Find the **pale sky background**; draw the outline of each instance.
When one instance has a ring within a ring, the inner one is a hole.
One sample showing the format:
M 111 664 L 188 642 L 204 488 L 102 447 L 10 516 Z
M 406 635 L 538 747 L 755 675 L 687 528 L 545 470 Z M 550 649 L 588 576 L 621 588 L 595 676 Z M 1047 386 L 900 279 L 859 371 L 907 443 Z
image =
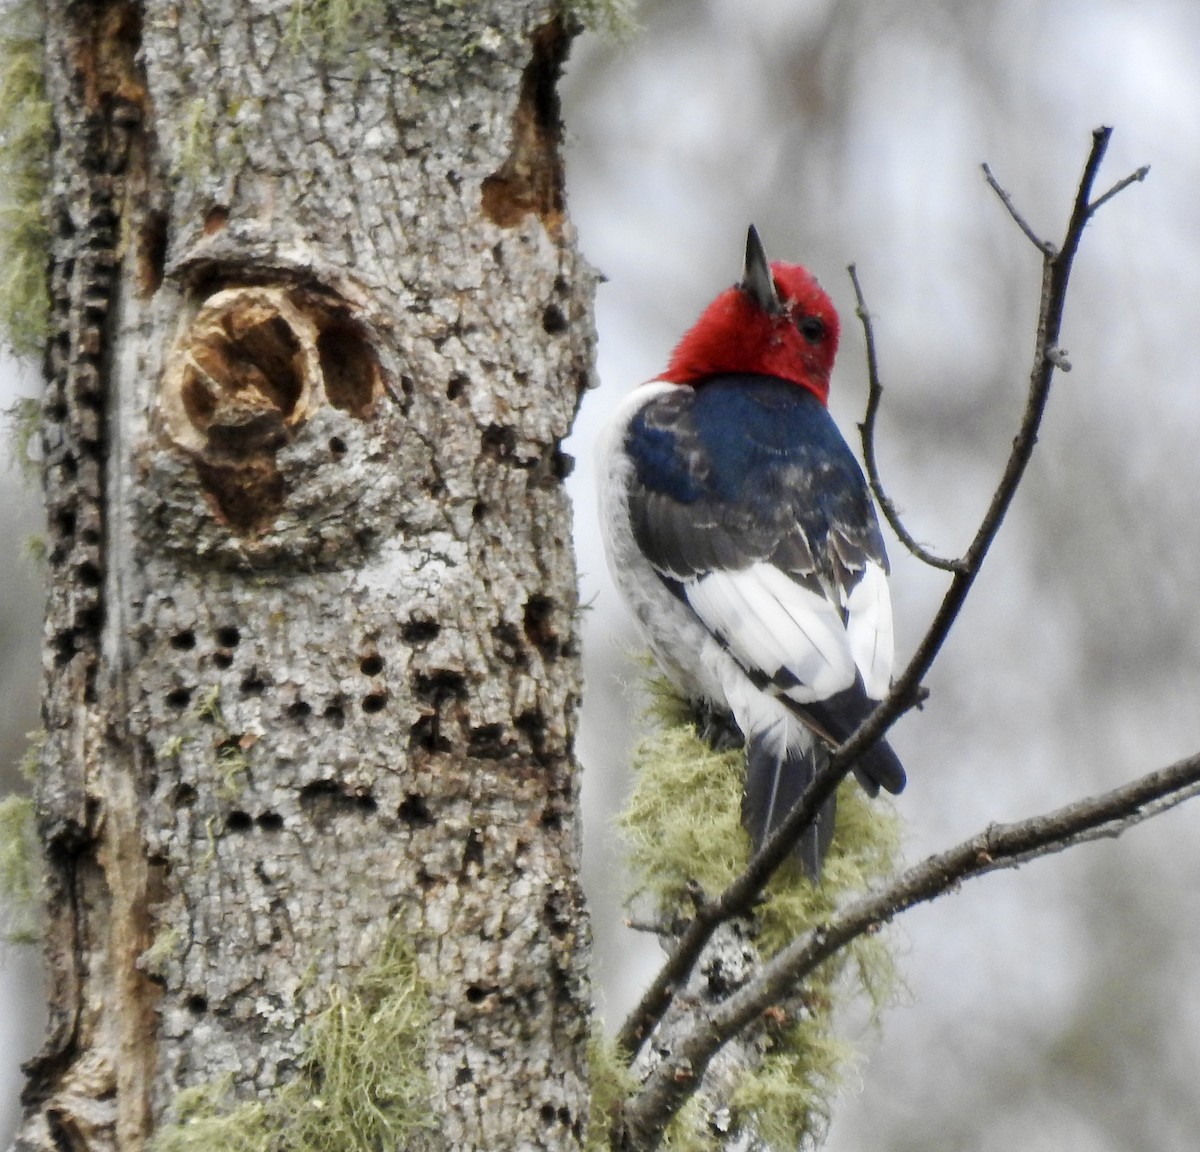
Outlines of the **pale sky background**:
M 1192 0 L 644 0 L 641 32 L 622 46 L 589 37 L 578 45 L 565 82 L 570 208 L 585 253 L 609 278 L 598 294 L 601 388 L 587 398 L 569 449 L 580 459 L 572 484 L 585 615 L 586 706 L 579 750 L 585 766 L 588 884 L 596 917 L 598 996 L 615 1021 L 656 957 L 641 939 L 622 935 L 611 818 L 634 721 L 632 633 L 604 571 L 592 509 L 591 442 L 623 392 L 660 371 L 674 342 L 712 296 L 738 278 L 746 223 L 757 223 L 773 258 L 807 263 L 839 305 L 844 333 L 831 408 L 854 446 L 866 378 L 846 264 L 856 262 L 873 313 L 887 391 L 878 436 L 884 479 L 918 536 L 945 554 L 968 541 L 998 474 L 1024 400 L 1039 280 L 1038 257 L 985 186 L 978 165 L 987 160 L 1036 228 L 1059 240 L 1094 126 L 1116 125 L 1100 188 L 1149 162 L 1151 177 L 1106 207 L 1089 228 L 1075 273 L 1064 333 L 1074 371 L 1059 378 L 1030 475 L 960 624 L 931 678 L 931 701 L 893 731 L 912 783 L 899 801 L 910 862 L 997 821 L 1023 817 L 1169 762 L 1200 747 L 1200 521 L 1200 371 L 1192 345 L 1200 311 L 1200 6 Z M 1200 1130 L 1200 894 L 1200 808 L 1182 809 L 1125 837 L 971 884 L 958 895 L 905 915 L 898 931 L 908 995 L 863 1042 L 864 1058 L 840 1101 L 828 1147 L 834 1152 L 1195 1151 Z M 36 523 L 36 498 L 0 465 L 0 751 L 10 763 L 36 719 L 37 574 L 17 553 Z M 15 1122 L 16 1064 L 36 1047 L 37 993 L 27 953 L 9 949 L 0 963 L 0 1148 Z M 899 658 L 910 655 L 945 585 L 891 543 Z M 0 395 L 36 390 L 36 373 L 4 373 Z

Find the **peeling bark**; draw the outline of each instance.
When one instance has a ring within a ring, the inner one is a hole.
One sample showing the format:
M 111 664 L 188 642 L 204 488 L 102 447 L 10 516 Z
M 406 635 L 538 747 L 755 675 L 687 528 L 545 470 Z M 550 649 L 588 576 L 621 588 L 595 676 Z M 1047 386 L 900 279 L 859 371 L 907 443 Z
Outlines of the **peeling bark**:
M 230 1076 L 240 1099 L 263 1095 L 297 1075 L 305 1020 L 371 959 L 391 921 L 404 926 L 433 999 L 428 1061 L 438 1122 L 431 1148 L 577 1148 L 586 1122 L 587 928 L 578 881 L 577 773 L 570 751 L 580 688 L 574 571 L 561 444 L 591 374 L 593 273 L 579 257 L 564 209 L 555 80 L 572 35 L 545 1 L 388 4 L 385 25 L 341 47 L 289 38 L 292 3 L 47 0 L 49 86 L 58 129 L 50 198 L 55 331 L 47 358 L 46 453 L 51 555 L 45 682 L 47 740 L 38 803 L 49 868 L 50 1035 L 30 1066 L 19 1149 L 141 1149 L 183 1088 Z

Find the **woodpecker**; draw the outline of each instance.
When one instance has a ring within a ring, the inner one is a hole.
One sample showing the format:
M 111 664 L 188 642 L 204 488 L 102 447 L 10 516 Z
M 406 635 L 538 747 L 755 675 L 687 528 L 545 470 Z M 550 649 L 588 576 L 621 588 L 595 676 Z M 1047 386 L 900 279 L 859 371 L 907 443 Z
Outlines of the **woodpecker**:
M 600 515 L 607 559 L 618 588 L 661 669 L 701 712 L 733 718 L 745 746 L 747 770 L 741 818 L 756 850 L 789 813 L 832 748 L 849 737 L 889 689 L 893 658 L 892 616 L 885 549 L 864 475 L 826 408 L 840 327 L 832 302 L 805 267 L 769 261 L 754 226 L 749 227 L 742 281 L 718 295 L 675 348 L 665 372 L 634 390 L 616 411 L 602 436 L 598 452 Z M 904 788 L 905 770 L 883 740 L 857 762 L 854 773 L 869 795 Z M 816 882 L 833 832 L 835 797 L 831 797 L 796 847 L 804 870 Z

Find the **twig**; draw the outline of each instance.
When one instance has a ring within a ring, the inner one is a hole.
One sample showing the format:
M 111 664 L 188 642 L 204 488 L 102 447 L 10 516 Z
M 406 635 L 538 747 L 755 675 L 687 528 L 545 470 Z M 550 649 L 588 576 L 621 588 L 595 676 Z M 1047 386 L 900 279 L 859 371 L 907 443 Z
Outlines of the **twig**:
M 1150 171 L 1150 165 L 1144 165 L 1118 182 L 1089 205 L 1089 214 L 1093 214 L 1104 204 L 1131 184 L 1144 181 Z
M 720 924 L 750 913 L 762 889 L 859 756 L 868 751 L 900 716 L 915 706 L 923 696 L 921 682 L 943 646 L 1021 482 L 1037 438 L 1055 368 L 1062 317 L 1070 271 L 1086 223 L 1095 208 L 1088 205 L 1091 190 L 1112 129 L 1102 127 L 1094 132 L 1092 146 L 1078 190 L 1061 252 L 1045 251 L 1037 341 L 1026 409 L 999 484 L 971 544 L 919 646 L 887 696 L 848 741 L 835 750 L 791 812 L 750 861 L 745 871 L 716 899 L 700 905 L 651 984 L 620 1029 L 617 1042 L 633 1061 Z M 1020 216 L 1010 209 L 1020 226 Z
M 1053 257 L 1054 253 L 1053 245 L 1039 237 L 1017 209 L 1007 191 L 999 184 L 986 161 L 981 166 L 986 179 L 988 183 L 1001 201 L 1011 217 L 1028 239 L 1047 257 Z
M 907 909 L 957 889 L 965 881 L 1056 853 L 1085 841 L 1114 836 L 1200 794 L 1200 754 L 1141 777 L 1128 784 L 1026 820 L 993 826 L 948 850 L 929 857 L 905 871 L 881 891 L 864 897 L 831 916 L 825 923 L 784 947 L 764 966 L 760 974 L 709 1012 L 662 1064 L 656 1067 L 638 1093 L 626 1104 L 621 1117 L 618 1148 L 641 1151 L 656 1147 L 664 1125 L 696 1088 L 715 1052 L 770 1007 L 794 993 L 795 985 L 850 942 L 888 922 Z
M 961 565 L 959 560 L 940 557 L 919 543 L 907 530 L 894 503 L 886 493 L 879 473 L 875 449 L 875 430 L 883 389 L 879 373 L 872 322 L 858 278 L 855 264 L 847 267 L 856 297 L 856 313 L 863 327 L 868 370 L 868 398 L 864 419 L 859 428 L 868 481 L 877 503 L 897 537 L 909 552 L 928 566 L 950 572 L 958 571 Z

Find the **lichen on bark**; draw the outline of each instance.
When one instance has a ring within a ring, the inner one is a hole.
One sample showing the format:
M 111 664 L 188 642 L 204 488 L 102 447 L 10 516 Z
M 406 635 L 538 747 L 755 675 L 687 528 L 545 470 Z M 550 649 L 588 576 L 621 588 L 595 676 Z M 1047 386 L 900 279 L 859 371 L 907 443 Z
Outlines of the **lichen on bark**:
M 675 1116 L 663 1138 L 663 1147 L 698 1152 L 737 1140 L 752 1148 L 782 1149 L 818 1143 L 829 1122 L 832 1102 L 853 1059 L 853 1049 L 839 1032 L 851 1004 L 864 1004 L 872 1020 L 890 1003 L 898 983 L 888 934 L 865 935 L 825 964 L 788 999 L 720 1053 L 707 1070 L 689 1104 Z M 650 679 L 650 730 L 633 754 L 634 789 L 619 819 L 632 883 L 630 903 L 639 921 L 653 925 L 668 945 L 693 913 L 695 901 L 718 896 L 740 875 L 750 859 L 750 843 L 740 821 L 745 755 L 740 747 L 716 751 L 698 734 L 690 706 L 664 679 Z M 628 1074 L 638 1081 L 677 1037 L 703 1016 L 704 1007 L 733 993 L 784 945 L 820 925 L 836 908 L 894 872 L 900 847 L 896 812 L 883 800 L 868 800 L 852 778 L 839 791 L 836 829 L 819 885 L 809 882 L 796 861 L 788 861 L 769 883 L 751 917 L 722 927 Z

